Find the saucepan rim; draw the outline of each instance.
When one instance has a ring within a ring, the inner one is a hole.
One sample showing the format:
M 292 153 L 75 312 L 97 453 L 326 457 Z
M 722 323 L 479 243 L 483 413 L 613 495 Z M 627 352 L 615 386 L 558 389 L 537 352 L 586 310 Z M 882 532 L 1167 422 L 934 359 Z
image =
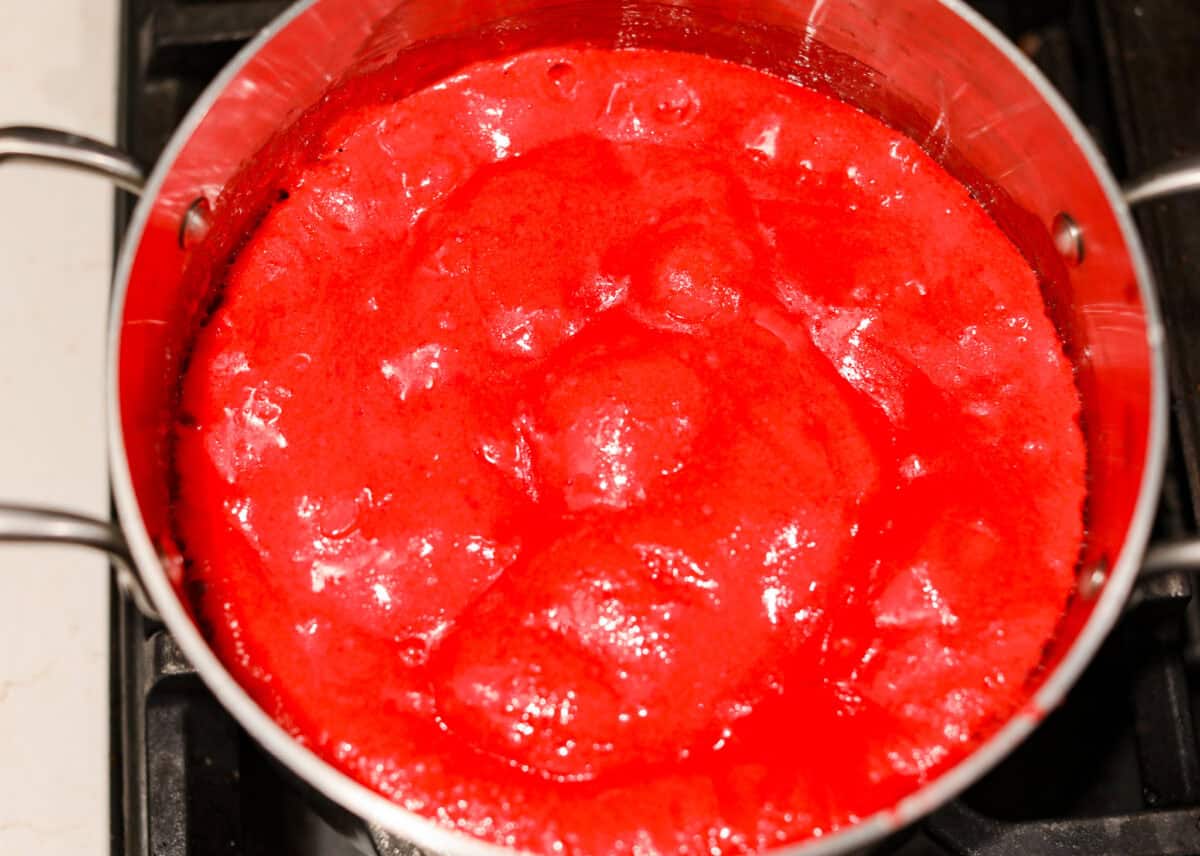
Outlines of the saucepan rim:
M 424 849 L 439 853 L 501 856 L 514 852 L 448 829 L 393 802 L 342 773 L 295 740 L 258 705 L 223 666 L 190 617 L 145 526 L 133 488 L 120 409 L 120 356 L 125 300 L 134 264 L 155 201 L 175 162 L 209 110 L 245 66 L 271 39 L 323 0 L 299 0 L 243 48 L 206 89 L 175 132 L 153 170 L 124 239 L 119 256 L 108 333 L 106 395 L 109 459 L 118 517 L 147 594 L 182 651 L 212 692 L 254 739 L 295 774 L 348 811 Z M 769 851 L 790 856 L 830 856 L 860 847 L 904 826 L 957 795 L 1017 746 L 1036 727 L 1039 711 L 1053 710 L 1077 679 L 1121 613 L 1135 579 L 1151 528 L 1164 467 L 1167 425 L 1167 393 L 1162 326 L 1151 274 L 1131 217 L 1116 181 L 1087 131 L 1055 89 L 1016 47 L 961 0 L 938 0 L 972 27 L 1010 62 L 1015 73 L 1024 75 L 1068 130 L 1104 192 L 1125 243 L 1145 311 L 1151 389 L 1146 454 L 1137 500 L 1124 542 L 1087 621 L 1034 696 L 1032 710 L 1018 713 L 975 751 L 945 773 L 892 806 L 834 834 Z

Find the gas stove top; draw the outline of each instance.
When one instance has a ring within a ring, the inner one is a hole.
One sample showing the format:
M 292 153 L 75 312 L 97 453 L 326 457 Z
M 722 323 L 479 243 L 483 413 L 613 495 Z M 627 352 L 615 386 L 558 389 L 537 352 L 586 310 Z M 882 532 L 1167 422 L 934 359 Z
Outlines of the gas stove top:
M 1170 573 L 1141 584 L 1138 598 L 1077 687 L 1026 744 L 961 799 L 872 851 L 910 856 L 1180 856 L 1200 853 L 1200 760 L 1196 716 L 1200 711 L 1200 604 L 1193 600 L 1191 578 Z M 144 620 L 131 603 L 115 594 L 112 644 L 113 856 L 351 856 L 412 856 L 416 852 L 309 794 L 275 767 L 205 690 L 162 628 Z M 1121 177 L 1200 149 L 1200 119 L 1194 87 L 1200 75 L 1200 6 L 1189 0 L 974 0 L 973 4 L 1030 55 L 1073 105 Z M 124 0 L 122 21 L 119 141 L 144 163 L 153 163 L 190 104 L 239 47 L 288 4 L 265 0 Z M 1156 271 L 1173 364 L 1173 436 L 1155 536 L 1165 538 L 1195 533 L 1200 523 L 1200 234 L 1200 200 L 1183 198 L 1139 211 L 1141 230 Z M 118 240 L 132 210 L 124 195 L 117 201 Z

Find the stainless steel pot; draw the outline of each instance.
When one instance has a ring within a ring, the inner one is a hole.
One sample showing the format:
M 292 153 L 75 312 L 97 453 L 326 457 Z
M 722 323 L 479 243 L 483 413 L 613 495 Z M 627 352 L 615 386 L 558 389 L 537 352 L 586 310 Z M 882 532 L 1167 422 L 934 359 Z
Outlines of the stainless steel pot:
M 179 591 L 181 561 L 167 528 L 166 412 L 203 280 L 191 274 L 252 226 L 253 207 L 221 195 L 248 159 L 265 145 L 277 146 L 258 166 L 287 159 L 278 133 L 333 86 L 393 66 L 389 87 L 395 96 L 490 51 L 568 40 L 701 51 L 782 74 L 833 92 L 906 131 L 968 185 L 1040 271 L 1048 308 L 1077 367 L 1089 456 L 1088 540 L 1079 568 L 1078 590 L 1051 648 L 1031 705 L 1003 725 L 975 753 L 917 792 L 842 833 L 784 849 L 788 853 L 833 854 L 861 847 L 932 810 L 964 789 L 1019 743 L 1062 698 L 1118 618 L 1142 563 L 1163 467 L 1167 396 L 1161 328 L 1152 282 L 1127 205 L 1200 186 L 1200 163 L 1183 164 L 1136 184 L 1123 196 L 1085 130 L 1046 81 L 1017 50 L 958 0 L 576 0 L 302 0 L 239 53 L 199 100 L 145 182 L 135 163 L 107 146 L 46 129 L 0 128 L 0 159 L 22 156 L 71 164 L 102 174 L 142 196 L 119 256 L 108 340 L 108 414 L 110 463 L 119 525 L 45 509 L 0 506 L 0 540 L 70 542 L 108 550 L 124 569 L 122 580 L 144 608 L 159 615 L 209 688 L 250 734 L 296 775 L 349 811 L 427 850 L 457 854 L 503 852 L 445 829 L 356 783 L 298 744 L 252 701 L 216 658 L 193 622 Z M 1172 545 L 1150 556 L 1155 569 L 1200 564 L 1199 549 Z

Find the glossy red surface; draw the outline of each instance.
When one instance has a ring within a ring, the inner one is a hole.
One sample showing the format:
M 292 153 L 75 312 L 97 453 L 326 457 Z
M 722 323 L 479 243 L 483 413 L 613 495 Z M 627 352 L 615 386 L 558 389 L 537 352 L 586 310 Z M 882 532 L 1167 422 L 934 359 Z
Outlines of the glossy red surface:
M 911 141 L 841 102 L 756 72 L 692 55 L 559 48 L 481 64 L 398 102 L 364 104 L 330 118 L 319 157 L 296 172 L 237 258 L 188 364 L 175 440 L 177 533 L 188 557 L 187 589 L 216 649 L 261 703 L 315 751 L 407 807 L 490 841 L 545 852 L 751 851 L 829 831 L 885 806 L 962 757 L 1027 700 L 1026 685 L 1071 593 L 1082 532 L 1084 456 L 1075 387 L 1028 265 L 975 201 Z

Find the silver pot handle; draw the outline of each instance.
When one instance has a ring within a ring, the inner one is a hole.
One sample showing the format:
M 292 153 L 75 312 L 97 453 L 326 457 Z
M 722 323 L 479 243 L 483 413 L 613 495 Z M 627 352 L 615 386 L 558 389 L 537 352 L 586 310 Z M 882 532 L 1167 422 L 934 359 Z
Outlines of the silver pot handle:
M 119 585 L 132 596 L 139 609 L 153 618 L 155 613 L 135 570 L 135 566 L 122 532 L 114 522 L 55 509 L 13 504 L 0 504 L 0 543 L 43 543 L 80 545 L 106 552 L 113 560 Z M 130 155 L 114 147 L 65 131 L 39 127 L 13 126 L 0 128 L 0 164 L 9 159 L 26 159 L 58 164 L 107 178 L 120 188 L 135 194 L 139 194 L 145 183 L 145 172 Z
M 1186 572 L 1200 571 L 1200 538 L 1189 538 L 1179 540 L 1162 542 L 1154 544 L 1148 549 L 1142 562 L 1139 576 L 1144 578 L 1181 571 Z
M 1200 154 L 1179 159 L 1129 181 L 1122 189 L 1126 203 L 1131 206 L 1183 193 L 1200 191 Z
M 145 171 L 131 156 L 119 149 L 92 139 L 61 130 L 28 126 L 0 127 L 0 162 L 10 159 L 28 159 L 66 166 L 107 178 L 120 188 L 136 195 L 142 191 L 146 180 Z
M 1169 162 L 1126 183 L 1122 189 L 1126 204 L 1133 206 L 1181 194 L 1200 191 L 1200 155 L 1192 155 Z M 1194 573 L 1200 570 L 1200 537 L 1152 544 L 1144 556 L 1138 576 L 1143 579 L 1179 572 Z
M 116 570 L 118 583 L 122 589 L 131 595 L 140 611 L 148 617 L 155 618 L 156 613 L 136 573 L 134 563 L 121 530 L 115 523 L 62 510 L 22 505 L 0 504 L 0 543 L 29 543 L 77 545 L 100 550 L 108 554 Z

